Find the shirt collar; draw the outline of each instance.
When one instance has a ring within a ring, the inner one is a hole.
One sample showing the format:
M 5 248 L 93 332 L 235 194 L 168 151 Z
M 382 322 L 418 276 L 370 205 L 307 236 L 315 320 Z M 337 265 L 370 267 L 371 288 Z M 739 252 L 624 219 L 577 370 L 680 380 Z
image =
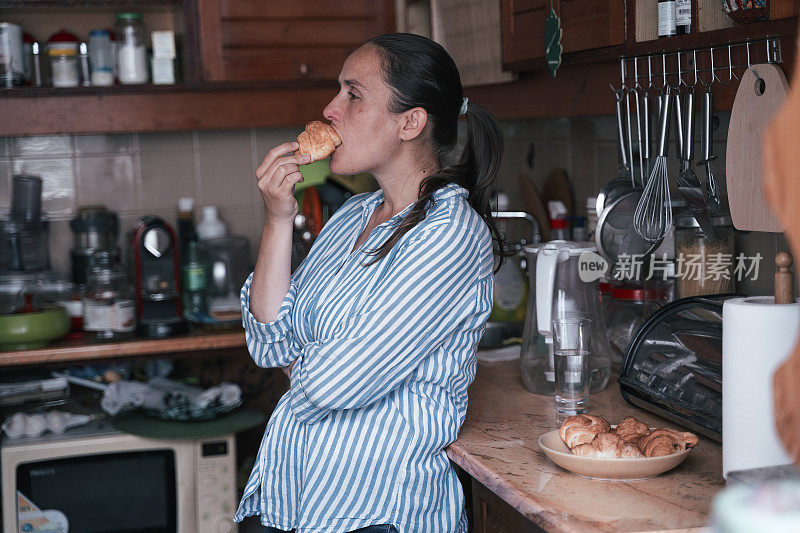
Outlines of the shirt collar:
M 468 190 L 454 183 L 448 183 L 448 184 L 434 192 L 433 196 L 435 202 L 457 195 L 460 195 L 466 199 L 470 196 Z M 382 189 L 378 190 L 366 196 L 362 202 L 362 217 L 367 217 L 371 215 L 375 208 L 383 202 L 384 196 Z M 392 223 L 396 220 L 405 216 L 412 208 L 413 204 L 409 205 L 380 226 Z

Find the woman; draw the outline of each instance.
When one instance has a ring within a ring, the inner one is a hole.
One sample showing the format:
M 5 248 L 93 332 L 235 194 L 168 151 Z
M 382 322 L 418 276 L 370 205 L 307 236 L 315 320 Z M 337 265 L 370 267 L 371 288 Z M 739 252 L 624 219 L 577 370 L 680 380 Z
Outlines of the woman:
M 371 531 L 430 532 L 466 531 L 463 492 L 444 450 L 456 438 L 467 408 L 467 390 L 476 370 L 475 350 L 492 306 L 493 280 L 492 222 L 489 202 L 502 152 L 502 138 L 496 121 L 487 111 L 463 98 L 458 69 L 442 47 L 427 39 L 410 34 L 391 34 L 372 39 L 348 57 L 339 76 L 340 90 L 323 112 L 343 141 L 330 158 L 331 171 L 341 174 L 372 172 L 381 190 L 352 197 L 328 220 L 303 264 L 289 277 L 293 219 L 298 210 L 292 187 L 302 179 L 297 165 L 309 162 L 306 155 L 291 155 L 298 143 L 285 143 L 271 150 L 257 171 L 258 184 L 267 209 L 257 267 L 242 289 L 243 316 L 249 352 L 260 367 L 284 367 L 290 376 L 290 390 L 281 398 L 270 420 L 235 520 L 258 514 L 268 531 L 326 532 Z M 456 144 L 458 116 L 466 114 L 467 142 L 460 164 L 445 166 L 443 161 Z

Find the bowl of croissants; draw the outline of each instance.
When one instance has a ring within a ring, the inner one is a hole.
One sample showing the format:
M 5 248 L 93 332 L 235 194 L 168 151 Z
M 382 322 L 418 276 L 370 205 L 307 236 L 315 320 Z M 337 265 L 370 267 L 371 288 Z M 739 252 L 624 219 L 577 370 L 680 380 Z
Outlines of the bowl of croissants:
M 675 467 L 685 460 L 691 450 L 700 441 L 695 434 L 664 428 L 653 428 L 630 416 L 613 427 L 604 417 L 582 414 L 566 418 L 559 429 L 546 433 L 539 438 L 539 444 L 545 454 L 557 465 L 580 476 L 598 479 L 625 480 L 644 479 L 656 476 Z

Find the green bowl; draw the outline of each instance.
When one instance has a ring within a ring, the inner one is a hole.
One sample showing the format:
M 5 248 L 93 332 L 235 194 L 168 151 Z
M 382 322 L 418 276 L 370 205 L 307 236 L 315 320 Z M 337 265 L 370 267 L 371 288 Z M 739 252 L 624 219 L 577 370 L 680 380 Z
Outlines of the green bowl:
M 0 315 L 0 351 L 31 349 L 42 348 L 52 341 L 65 335 L 70 330 L 70 320 L 64 306 L 53 306 L 42 311 L 29 313 L 11 314 Z

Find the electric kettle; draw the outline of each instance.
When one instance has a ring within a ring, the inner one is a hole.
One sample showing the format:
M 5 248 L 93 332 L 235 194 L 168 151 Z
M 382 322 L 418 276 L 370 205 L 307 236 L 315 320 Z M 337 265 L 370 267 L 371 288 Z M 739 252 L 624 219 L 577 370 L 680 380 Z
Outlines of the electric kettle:
M 610 377 L 610 346 L 601 301 L 597 271 L 592 268 L 601 259 L 594 244 L 589 242 L 557 240 L 525 247 L 531 291 L 527 307 L 520 358 L 522 379 L 527 389 L 534 393 L 550 395 L 554 394 L 554 360 L 552 326 L 553 320 L 561 318 L 587 318 L 591 320 L 590 393 L 600 392 L 607 385 Z

